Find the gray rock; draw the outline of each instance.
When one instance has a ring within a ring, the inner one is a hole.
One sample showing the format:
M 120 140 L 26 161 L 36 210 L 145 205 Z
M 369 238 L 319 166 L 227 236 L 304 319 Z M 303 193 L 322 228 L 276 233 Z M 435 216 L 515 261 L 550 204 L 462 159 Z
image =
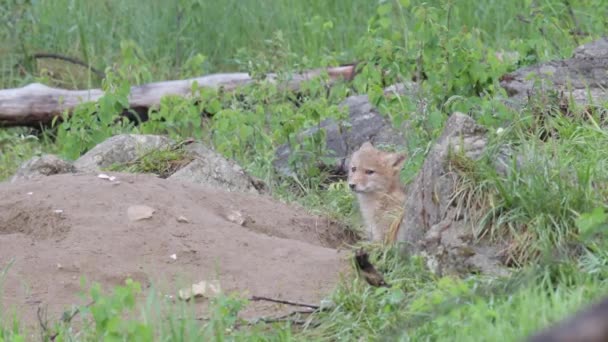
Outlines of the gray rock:
M 206 185 L 221 188 L 225 190 L 232 191 L 255 193 L 259 193 L 264 190 L 263 185 L 258 181 L 249 176 L 241 167 L 232 161 L 225 158 L 219 154 L 199 143 L 194 143 L 185 148 L 194 157 L 193 161 L 170 176 L 169 179 L 177 180 Z
M 388 145 L 402 148 L 405 144 L 404 135 L 393 127 L 387 118 L 383 117 L 370 103 L 367 95 L 359 95 L 349 97 L 341 103 L 339 107 L 348 107 L 349 114 L 347 122 L 338 122 L 333 119 L 328 119 L 321 122 L 320 126 L 311 128 L 300 133 L 297 139 L 299 145 L 305 138 L 310 137 L 321 129 L 325 130 L 327 155 L 322 157 L 331 161 L 327 164 L 321 160 L 311 160 L 307 152 L 293 152 L 292 147 L 288 144 L 283 145 L 277 149 L 274 166 L 278 173 L 284 175 L 293 175 L 293 167 L 288 163 L 291 157 L 302 163 L 309 163 L 313 162 L 322 167 L 328 169 L 337 174 L 344 174 L 346 171 L 345 167 L 347 159 L 363 142 L 370 141 L 376 146 Z M 408 96 L 414 92 L 415 84 L 409 83 L 407 84 L 397 84 L 386 88 L 384 92 L 385 96 L 404 95 Z
M 122 134 L 110 138 L 99 144 L 75 161 L 74 165 L 79 171 L 86 172 L 93 172 L 98 171 L 102 168 L 110 167 L 115 164 L 124 164 L 133 161 L 142 154 L 153 149 L 160 149 L 169 147 L 174 141 L 166 137 L 154 135 Z
M 527 103 L 529 94 L 546 93 L 549 89 L 559 93 L 563 92 L 564 99 L 571 97 L 577 105 L 586 105 L 593 104 L 600 105 L 608 102 L 608 38 L 603 38 L 581 46 L 575 50 L 571 59 L 548 62 L 520 69 L 504 76 L 501 85 L 507 92 L 516 106 L 521 107 Z
M 220 188 L 230 191 L 234 191 L 258 193 L 265 190 L 264 185 L 259 181 L 252 178 L 238 165 L 199 143 L 188 144 L 184 149 L 195 159 L 168 177 L 171 179 L 203 184 Z M 93 172 L 117 164 L 124 164 L 134 161 L 143 154 L 151 150 L 165 149 L 170 147 L 175 143 L 170 139 L 164 136 L 148 135 L 126 134 L 112 137 L 96 146 L 76 161 L 74 165 L 78 171 L 87 172 Z
M 458 182 L 458 175 L 450 170 L 448 156 L 452 153 L 461 153 L 472 160 L 479 160 L 485 154 L 487 143 L 486 129 L 476 124 L 472 118 L 462 113 L 453 113 L 449 118 L 442 134 L 428 155 L 418 175 L 408 188 L 403 220 L 398 233 L 397 240 L 404 243 L 407 250 L 425 255 L 436 272 L 441 274 L 448 273 L 465 273 L 473 270 L 491 274 L 505 274 L 506 270 L 497 258 L 502 247 L 482 241 L 474 241 L 474 232 L 467 208 L 462 208 L 454 203 L 453 198 Z M 510 156 L 505 153 L 497 153 L 496 165 L 508 165 Z
M 39 157 L 35 157 L 27 161 L 20 166 L 15 175 L 11 178 L 11 182 L 14 182 L 22 180 L 28 180 L 40 177 L 65 173 L 72 173 L 76 172 L 76 168 L 71 163 L 51 154 L 47 154 Z

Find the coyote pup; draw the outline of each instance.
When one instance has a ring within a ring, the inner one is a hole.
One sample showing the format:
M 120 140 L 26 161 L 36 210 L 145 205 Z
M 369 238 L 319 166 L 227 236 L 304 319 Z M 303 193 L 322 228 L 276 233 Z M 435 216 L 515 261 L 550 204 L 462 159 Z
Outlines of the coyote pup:
M 399 174 L 405 160 L 405 155 L 386 152 L 377 149 L 369 142 L 365 142 L 351 157 L 348 180 L 351 190 L 356 193 L 360 208 L 366 227 L 369 239 L 373 241 L 385 241 L 391 227 L 402 212 L 405 198 L 405 193 L 400 183 Z

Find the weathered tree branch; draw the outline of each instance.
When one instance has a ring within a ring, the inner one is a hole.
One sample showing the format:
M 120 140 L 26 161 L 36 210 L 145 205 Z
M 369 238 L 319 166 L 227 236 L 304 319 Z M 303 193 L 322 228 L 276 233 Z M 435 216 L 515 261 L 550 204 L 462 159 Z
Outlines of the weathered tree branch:
M 293 301 L 283 300 L 266 297 L 260 296 L 253 296 L 249 298 L 252 301 L 266 301 L 283 304 L 295 306 L 305 307 L 316 310 L 320 309 L 320 306 L 312 304 L 295 302 Z
M 71 112 L 78 104 L 89 101 L 96 101 L 105 93 L 100 89 L 78 90 L 69 90 L 54 88 L 35 83 L 19 88 L 0 90 L 0 127 L 21 126 L 30 126 L 37 127 L 51 122 L 55 116 L 59 116 L 65 111 Z M 223 74 L 214 74 L 192 79 L 157 82 L 132 87 L 129 97 L 129 107 L 134 109 L 145 110 L 158 105 L 163 96 L 170 95 L 189 96 L 191 92 L 191 87 L 194 81 L 201 87 L 222 88 L 226 91 L 233 91 L 238 87 L 252 83 L 253 79 L 246 73 L 227 73 Z M 284 85 L 286 89 L 293 91 L 299 90 L 301 83 L 327 72 L 331 84 L 341 79 L 350 80 L 355 76 L 355 65 L 348 65 L 333 68 L 309 70 L 300 74 L 295 74 Z M 277 74 L 268 74 L 266 78 L 272 82 L 277 82 Z

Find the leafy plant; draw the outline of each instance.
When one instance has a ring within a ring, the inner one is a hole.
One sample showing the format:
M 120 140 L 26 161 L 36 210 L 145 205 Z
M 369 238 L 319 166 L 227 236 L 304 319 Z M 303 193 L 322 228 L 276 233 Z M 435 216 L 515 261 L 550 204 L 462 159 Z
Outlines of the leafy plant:
M 128 98 L 130 91 L 130 84 L 125 80 L 117 79 L 110 71 L 106 76 L 103 87 L 104 93 L 96 102 L 86 102 L 76 107 L 72 113 L 64 112 L 61 118 L 55 117 L 52 124 L 57 127 L 56 138 L 56 143 L 61 154 L 66 158 L 75 159 L 88 150 L 113 135 L 128 131 L 132 126 L 125 118 L 120 116 L 124 109 L 129 107 Z M 60 125 L 58 120 L 62 121 Z

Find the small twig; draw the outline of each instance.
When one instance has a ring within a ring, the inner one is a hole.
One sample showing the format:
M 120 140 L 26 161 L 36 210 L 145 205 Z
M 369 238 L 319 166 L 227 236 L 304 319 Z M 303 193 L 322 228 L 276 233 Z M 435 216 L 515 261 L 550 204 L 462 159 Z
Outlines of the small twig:
M 310 314 L 322 311 L 319 309 L 315 309 L 317 310 L 296 310 L 284 315 L 278 317 L 272 318 L 271 319 L 279 320 L 281 319 L 285 319 L 295 315 L 304 314 Z M 267 318 L 262 318 L 264 317 L 260 318 L 264 320 L 269 319 Z
M 320 309 L 320 306 L 312 304 L 301 303 L 284 300 L 275 299 L 261 296 L 253 296 L 249 298 L 252 301 L 265 301 L 272 302 L 289 305 L 295 306 L 306 307 L 311 308 L 316 310 Z
M 186 139 L 181 141 L 171 146 L 170 149 L 173 151 L 177 150 L 186 145 L 189 145 L 195 142 L 196 141 L 192 138 L 188 138 Z
M 44 310 L 44 318 L 42 317 L 43 315 L 43 311 L 42 307 L 39 306 L 37 310 L 37 316 L 39 324 L 41 328 L 41 337 L 44 341 L 44 337 L 48 335 L 47 319 L 46 310 Z
M 302 319 L 284 318 L 266 318 L 258 320 L 260 321 L 267 324 L 274 323 L 285 322 L 289 322 L 298 325 L 303 325 L 307 323 L 307 321 Z M 258 322 L 252 322 L 249 324 L 255 324 Z
M 303 325 L 307 323 L 305 319 L 294 318 L 293 316 L 304 314 L 307 315 L 321 311 L 318 309 L 316 310 L 297 310 L 281 316 L 275 317 L 261 317 L 249 320 L 247 320 L 247 325 L 254 325 L 260 322 L 265 323 L 290 322 L 294 324 Z
M 66 316 L 64 312 L 64 314 L 61 319 L 65 324 L 69 324 L 76 315 L 80 313 L 80 308 L 76 308 L 73 312 Z M 56 332 L 49 336 L 49 341 L 54 341 L 59 334 L 59 332 Z M 85 307 L 89 307 L 95 303 L 96 302 L 92 301 L 85 305 Z M 46 327 L 44 324 L 43 328 L 46 332 Z M 39 310 L 40 312 L 40 307 Z
M 281 316 L 275 317 L 260 317 L 248 320 L 246 320 L 247 325 L 253 325 L 259 322 L 269 323 L 270 322 L 293 321 L 295 321 L 289 317 L 301 314 L 310 314 L 320 312 L 320 308 L 319 310 L 297 310 Z M 200 321 L 207 322 L 211 321 L 211 318 L 207 317 L 200 316 L 193 319 Z M 179 320 L 185 320 L 189 318 L 180 317 Z
M 45 59 L 43 58 L 62 60 L 74 64 L 82 66 L 88 69 L 102 79 L 106 77 L 105 73 L 82 61 L 75 58 L 58 54 L 52 53 L 35 53 L 31 56 L 35 59 Z

